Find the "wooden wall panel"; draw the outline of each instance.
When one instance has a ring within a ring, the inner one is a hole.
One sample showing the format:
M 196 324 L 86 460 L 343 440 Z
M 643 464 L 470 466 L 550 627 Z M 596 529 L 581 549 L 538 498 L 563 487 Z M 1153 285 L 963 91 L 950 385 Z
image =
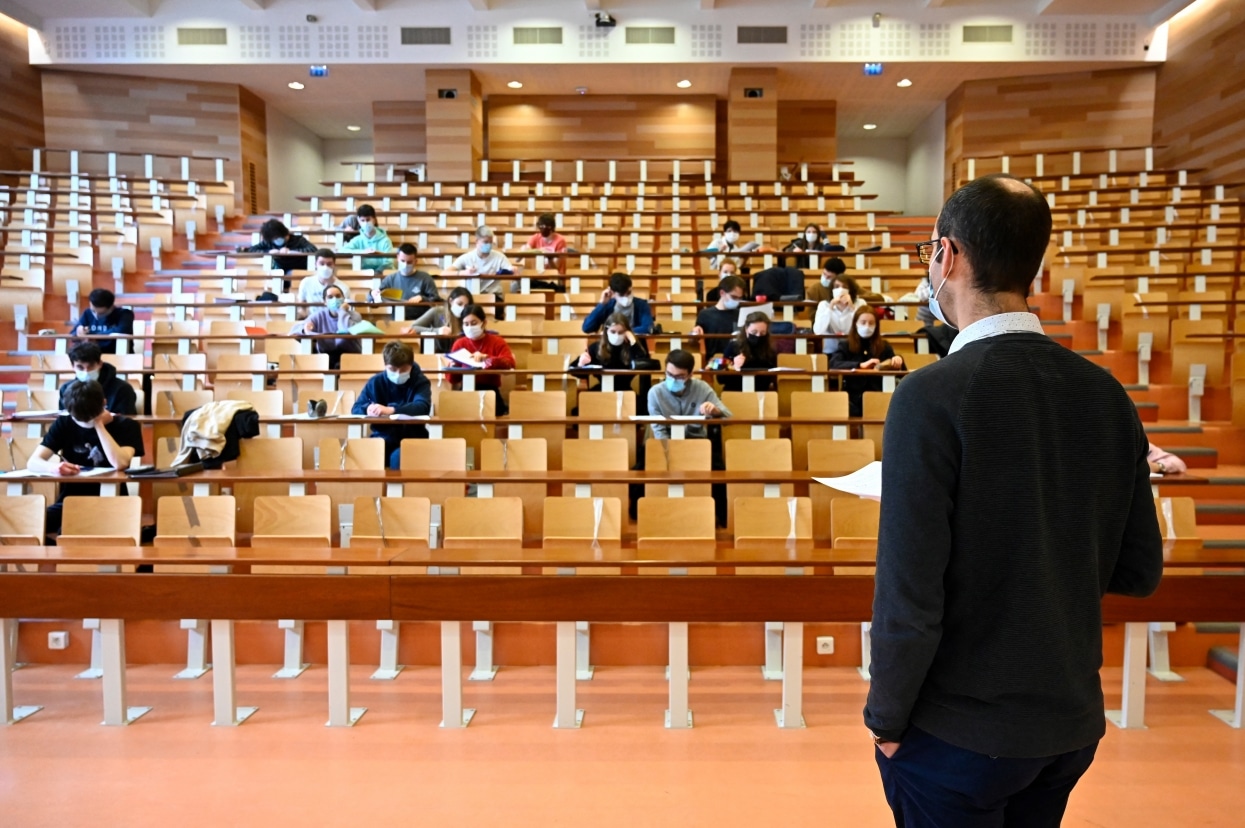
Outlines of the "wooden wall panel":
M 606 95 L 594 96 L 504 96 L 491 96 L 486 104 L 488 127 L 488 158 L 495 160 L 593 160 L 714 158 L 715 100 L 712 96 Z
M 1201 180 L 1212 184 L 1245 181 L 1245 5 L 1238 0 L 1205 0 L 1177 16 L 1170 24 L 1167 61 L 1159 68 L 1155 95 L 1154 140 L 1160 147 L 1155 162 L 1161 166 L 1202 168 Z
M 732 180 L 768 181 L 777 178 L 778 152 L 778 111 L 777 68 L 736 68 L 731 70 L 728 99 L 728 177 Z M 764 96 L 760 98 L 744 97 L 747 88 L 763 89 Z
M 945 114 L 945 135 L 944 198 L 950 196 L 954 185 L 953 173 L 957 161 L 963 157 L 964 137 L 964 84 L 962 84 L 946 99 Z
M 427 158 L 427 101 L 378 101 L 373 103 L 373 133 L 374 161 L 386 163 L 426 162 Z
M 15 169 L 30 168 L 31 153 L 16 148 L 40 146 L 44 145 L 43 103 L 39 71 L 30 66 L 27 28 L 0 13 L 0 169 Z
M 428 174 L 432 180 L 459 181 L 471 180 L 478 176 L 480 161 L 483 157 L 483 107 L 480 83 L 471 70 L 428 70 L 426 74 L 427 162 Z M 457 97 L 453 99 L 439 99 L 438 90 L 447 88 L 457 89 Z
M 782 163 L 795 162 L 823 162 L 835 160 L 837 151 L 836 132 L 837 128 L 836 101 L 778 101 L 777 108 L 778 124 L 777 145 L 778 161 Z
M 236 208 L 243 210 L 243 191 L 240 87 L 233 84 L 164 80 L 90 73 L 47 71 L 42 73 L 46 144 L 54 148 L 166 154 L 196 158 L 224 157 L 224 177 L 234 183 Z M 207 178 L 215 173 L 208 164 L 192 166 L 195 175 Z M 83 169 L 89 168 L 84 158 Z
M 243 176 L 243 201 L 248 213 L 263 213 L 269 210 L 269 196 L 266 105 L 263 99 L 244 87 L 239 87 L 240 129 Z

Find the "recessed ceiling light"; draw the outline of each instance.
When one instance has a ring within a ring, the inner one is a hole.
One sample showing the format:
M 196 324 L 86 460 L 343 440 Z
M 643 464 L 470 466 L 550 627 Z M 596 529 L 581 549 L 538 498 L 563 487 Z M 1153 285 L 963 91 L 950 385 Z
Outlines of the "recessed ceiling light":
M 357 125 L 347 125 L 346 129 L 352 132 L 356 132 L 361 131 L 361 127 Z
M 877 128 L 877 125 L 873 123 L 867 123 L 863 125 L 863 129 L 868 130 L 873 130 Z
M 521 89 L 524 85 L 518 81 L 511 81 L 506 85 L 510 88 L 515 89 Z
M 294 82 L 287 83 L 289 88 L 295 90 L 301 90 L 305 88 L 304 84 L 295 80 Z
M 683 89 L 690 88 L 692 84 L 690 80 L 684 79 L 677 82 L 676 86 Z
M 911 86 L 913 82 L 909 79 L 905 78 L 897 82 L 897 86 L 902 88 L 906 88 Z

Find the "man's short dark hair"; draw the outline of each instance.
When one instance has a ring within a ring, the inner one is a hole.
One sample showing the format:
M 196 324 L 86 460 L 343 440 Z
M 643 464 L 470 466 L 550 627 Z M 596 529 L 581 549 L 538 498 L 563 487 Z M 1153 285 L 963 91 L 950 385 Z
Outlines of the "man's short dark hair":
M 733 230 L 737 232 L 742 232 L 742 228 L 738 221 L 734 220 L 727 220 L 723 226 L 723 233 Z
M 695 370 L 695 361 L 694 356 L 690 352 L 680 349 L 673 349 L 667 354 L 666 363 L 684 371 L 691 372 Z
M 336 254 L 334 250 L 327 248 L 321 248 L 316 250 L 315 257 L 318 259 L 325 259 L 336 262 Z
M 718 288 L 721 294 L 728 294 L 737 288 L 746 293 L 746 284 L 743 278 L 736 275 L 728 275 L 720 281 Z
M 356 216 L 360 218 L 369 218 L 376 219 L 376 212 L 373 206 L 369 204 L 360 204 L 356 210 Z
M 536 225 L 538 228 L 542 226 L 547 226 L 551 228 L 556 228 L 556 219 L 554 215 L 550 213 L 544 213 L 537 218 Z
M 620 272 L 616 272 L 610 275 L 609 284 L 610 290 L 616 294 L 625 295 L 632 289 L 633 281 L 627 274 Z
M 94 341 L 82 341 L 76 343 L 69 349 L 68 354 L 71 363 L 96 364 L 102 362 L 102 353 L 100 348 Z
M 290 234 L 289 230 L 283 222 L 277 219 L 269 219 L 261 225 L 260 232 L 261 238 L 266 242 L 271 242 L 276 239 L 281 238 L 288 238 Z
M 418 248 L 413 244 L 409 242 L 404 242 L 398 247 L 397 252 L 401 253 L 408 256 L 414 256 L 418 254 Z
M 838 257 L 831 257 L 826 262 L 824 266 L 825 271 L 836 276 L 841 275 L 846 272 L 846 266 L 842 259 Z
M 972 269 L 974 286 L 980 292 L 989 294 L 1008 293 L 1027 295 L 1040 266 L 1050 239 L 1052 224 L 1050 209 L 1043 195 L 1034 187 L 1006 174 L 992 174 L 975 179 L 954 192 L 944 205 L 936 223 L 938 236 L 951 238 Z
M 105 408 L 105 397 L 102 387 L 98 382 L 90 380 L 86 382 L 75 380 L 67 384 L 62 397 L 65 409 L 72 418 L 80 422 L 89 422 L 100 416 Z
M 96 308 L 112 308 L 115 304 L 116 298 L 113 292 L 106 289 L 93 289 L 88 296 L 88 301 L 91 307 Z
M 399 341 L 390 341 L 385 346 L 382 352 L 382 356 L 385 366 L 401 367 L 414 364 L 414 354 L 412 349 L 407 343 Z

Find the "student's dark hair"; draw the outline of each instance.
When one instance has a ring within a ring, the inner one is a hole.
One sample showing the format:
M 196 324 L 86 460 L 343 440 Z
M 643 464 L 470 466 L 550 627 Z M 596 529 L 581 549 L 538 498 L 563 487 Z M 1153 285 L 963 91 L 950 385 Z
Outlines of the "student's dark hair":
M 315 257 L 318 259 L 327 259 L 335 262 L 336 258 L 336 254 L 334 250 L 327 248 L 321 248 L 316 250 Z
M 608 329 L 614 325 L 619 325 L 631 332 L 632 327 L 626 315 L 619 313 L 614 313 L 609 316 L 602 328 L 598 348 L 598 356 L 603 364 L 609 362 L 613 348 L 608 339 Z M 625 361 L 630 362 L 630 354 L 631 346 L 629 342 L 624 341 L 620 348 Z
M 826 262 L 824 266 L 824 270 L 829 273 L 833 274 L 837 276 L 846 272 L 846 266 L 842 259 L 838 257 L 831 257 Z
M 666 363 L 684 371 L 691 372 L 695 370 L 695 361 L 694 356 L 690 352 L 680 349 L 674 349 L 667 354 Z
M 539 216 L 536 221 L 536 225 L 538 228 L 543 225 L 552 228 L 556 228 L 556 217 L 550 213 L 544 213 Z
M 409 242 L 404 242 L 397 248 L 397 252 L 410 256 L 418 255 L 418 248 L 413 244 Z
M 414 364 L 414 354 L 411 346 L 404 342 L 398 341 L 390 341 L 385 346 L 382 352 L 383 363 L 387 366 L 401 367 Z
M 1034 187 L 1006 174 L 992 174 L 975 179 L 954 192 L 944 205 L 936 223 L 938 236 L 950 238 L 972 269 L 974 288 L 986 294 L 1009 293 L 1027 295 L 1040 266 L 1050 238 L 1052 222 L 1049 206 L 1040 192 Z
M 356 216 L 362 218 L 369 218 L 376 219 L 376 212 L 373 206 L 369 204 L 360 204 L 356 210 Z
M 723 278 L 719 283 L 718 288 L 721 294 L 728 294 L 735 289 L 738 288 L 746 293 L 746 284 L 743 278 L 736 275 L 730 275 Z
M 463 316 L 469 308 L 475 303 L 474 298 L 470 290 L 464 286 L 460 285 L 453 288 L 449 293 L 446 299 L 446 311 L 447 323 L 451 330 L 457 332 L 461 332 L 461 316 L 455 317 L 450 309 L 456 299 L 464 296 L 467 300 Z
M 733 230 L 737 232 L 742 232 L 742 228 L 738 221 L 734 220 L 727 220 L 723 226 L 723 233 Z
M 455 286 L 449 293 L 447 299 L 447 304 L 451 303 L 456 298 L 465 296 L 468 300 L 468 308 L 474 303 L 474 299 L 470 290 L 463 286 Z
M 73 363 L 96 364 L 102 362 L 102 353 L 100 348 L 95 342 L 89 341 L 78 341 L 68 350 L 68 356 L 72 364 Z
M 609 287 L 611 291 L 617 294 L 627 294 L 632 288 L 633 283 L 631 278 L 627 274 L 620 272 L 614 272 L 609 279 Z
M 62 397 L 66 411 L 71 417 L 80 422 L 89 422 L 99 416 L 105 410 L 105 397 L 102 387 L 98 382 L 89 380 L 85 382 L 74 380 L 67 384 Z
M 849 352 L 864 354 L 875 359 L 881 351 L 882 341 L 881 328 L 877 311 L 871 306 L 866 305 L 857 309 L 853 316 L 851 328 L 848 333 L 847 348 Z M 856 324 L 862 315 L 873 315 L 875 322 L 875 329 L 873 337 L 868 340 L 863 340 L 858 334 Z
M 325 288 L 323 294 L 323 298 L 325 299 L 329 298 L 329 291 L 337 291 L 343 299 L 347 298 L 345 290 L 338 284 L 334 283 Z
M 290 232 L 283 222 L 275 218 L 266 220 L 261 226 L 260 231 L 261 238 L 266 242 L 271 242 L 276 239 L 280 238 L 284 238 L 288 239 Z
M 467 306 L 459 318 L 460 321 L 469 316 L 473 316 L 482 321 L 482 323 L 487 324 L 487 316 L 483 306 L 477 303 L 472 303 Z
M 854 278 L 841 273 L 835 275 L 834 280 L 842 284 L 848 290 L 850 298 L 853 303 L 857 301 L 860 292 L 858 284 Z
M 777 359 L 770 334 L 772 322 L 769 316 L 761 311 L 755 311 L 746 315 L 744 325 L 735 333 L 735 341 L 740 352 L 746 359 L 755 360 L 776 364 Z M 753 347 L 749 341 L 746 332 L 748 326 L 756 323 L 764 323 L 766 327 L 766 333 L 761 346 Z
M 819 225 L 815 223 L 808 223 L 804 229 L 805 234 L 809 229 L 813 229 L 817 233 L 820 238 L 821 234 L 821 229 Z
M 92 308 L 112 308 L 115 304 L 116 298 L 113 292 L 106 289 L 99 288 L 91 291 L 88 296 L 88 302 Z

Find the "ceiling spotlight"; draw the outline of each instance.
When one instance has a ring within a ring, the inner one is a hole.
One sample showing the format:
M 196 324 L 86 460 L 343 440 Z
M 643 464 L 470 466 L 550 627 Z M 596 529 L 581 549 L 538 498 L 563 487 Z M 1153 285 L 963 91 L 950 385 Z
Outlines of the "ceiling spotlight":
M 295 81 L 287 84 L 289 89 L 296 90 L 301 90 L 305 88 L 304 84 L 300 82 Z
M 676 83 L 676 87 L 683 89 L 689 88 L 693 85 L 690 80 L 684 79 Z
M 612 28 L 616 26 L 617 22 L 615 18 L 606 12 L 600 11 L 595 13 L 595 25 L 599 28 Z
M 517 80 L 513 80 L 508 82 L 507 86 L 512 89 L 519 89 L 523 88 L 523 84 Z
M 876 12 L 872 17 L 872 28 L 880 28 L 883 17 L 882 12 Z
M 361 126 L 357 125 L 347 125 L 346 128 L 348 131 L 355 132 L 361 131 Z
M 905 78 L 898 81 L 896 85 L 901 88 L 906 88 L 912 86 L 912 80 Z
M 867 123 L 863 125 L 863 129 L 868 130 L 873 130 L 877 128 L 877 125 L 873 123 Z

